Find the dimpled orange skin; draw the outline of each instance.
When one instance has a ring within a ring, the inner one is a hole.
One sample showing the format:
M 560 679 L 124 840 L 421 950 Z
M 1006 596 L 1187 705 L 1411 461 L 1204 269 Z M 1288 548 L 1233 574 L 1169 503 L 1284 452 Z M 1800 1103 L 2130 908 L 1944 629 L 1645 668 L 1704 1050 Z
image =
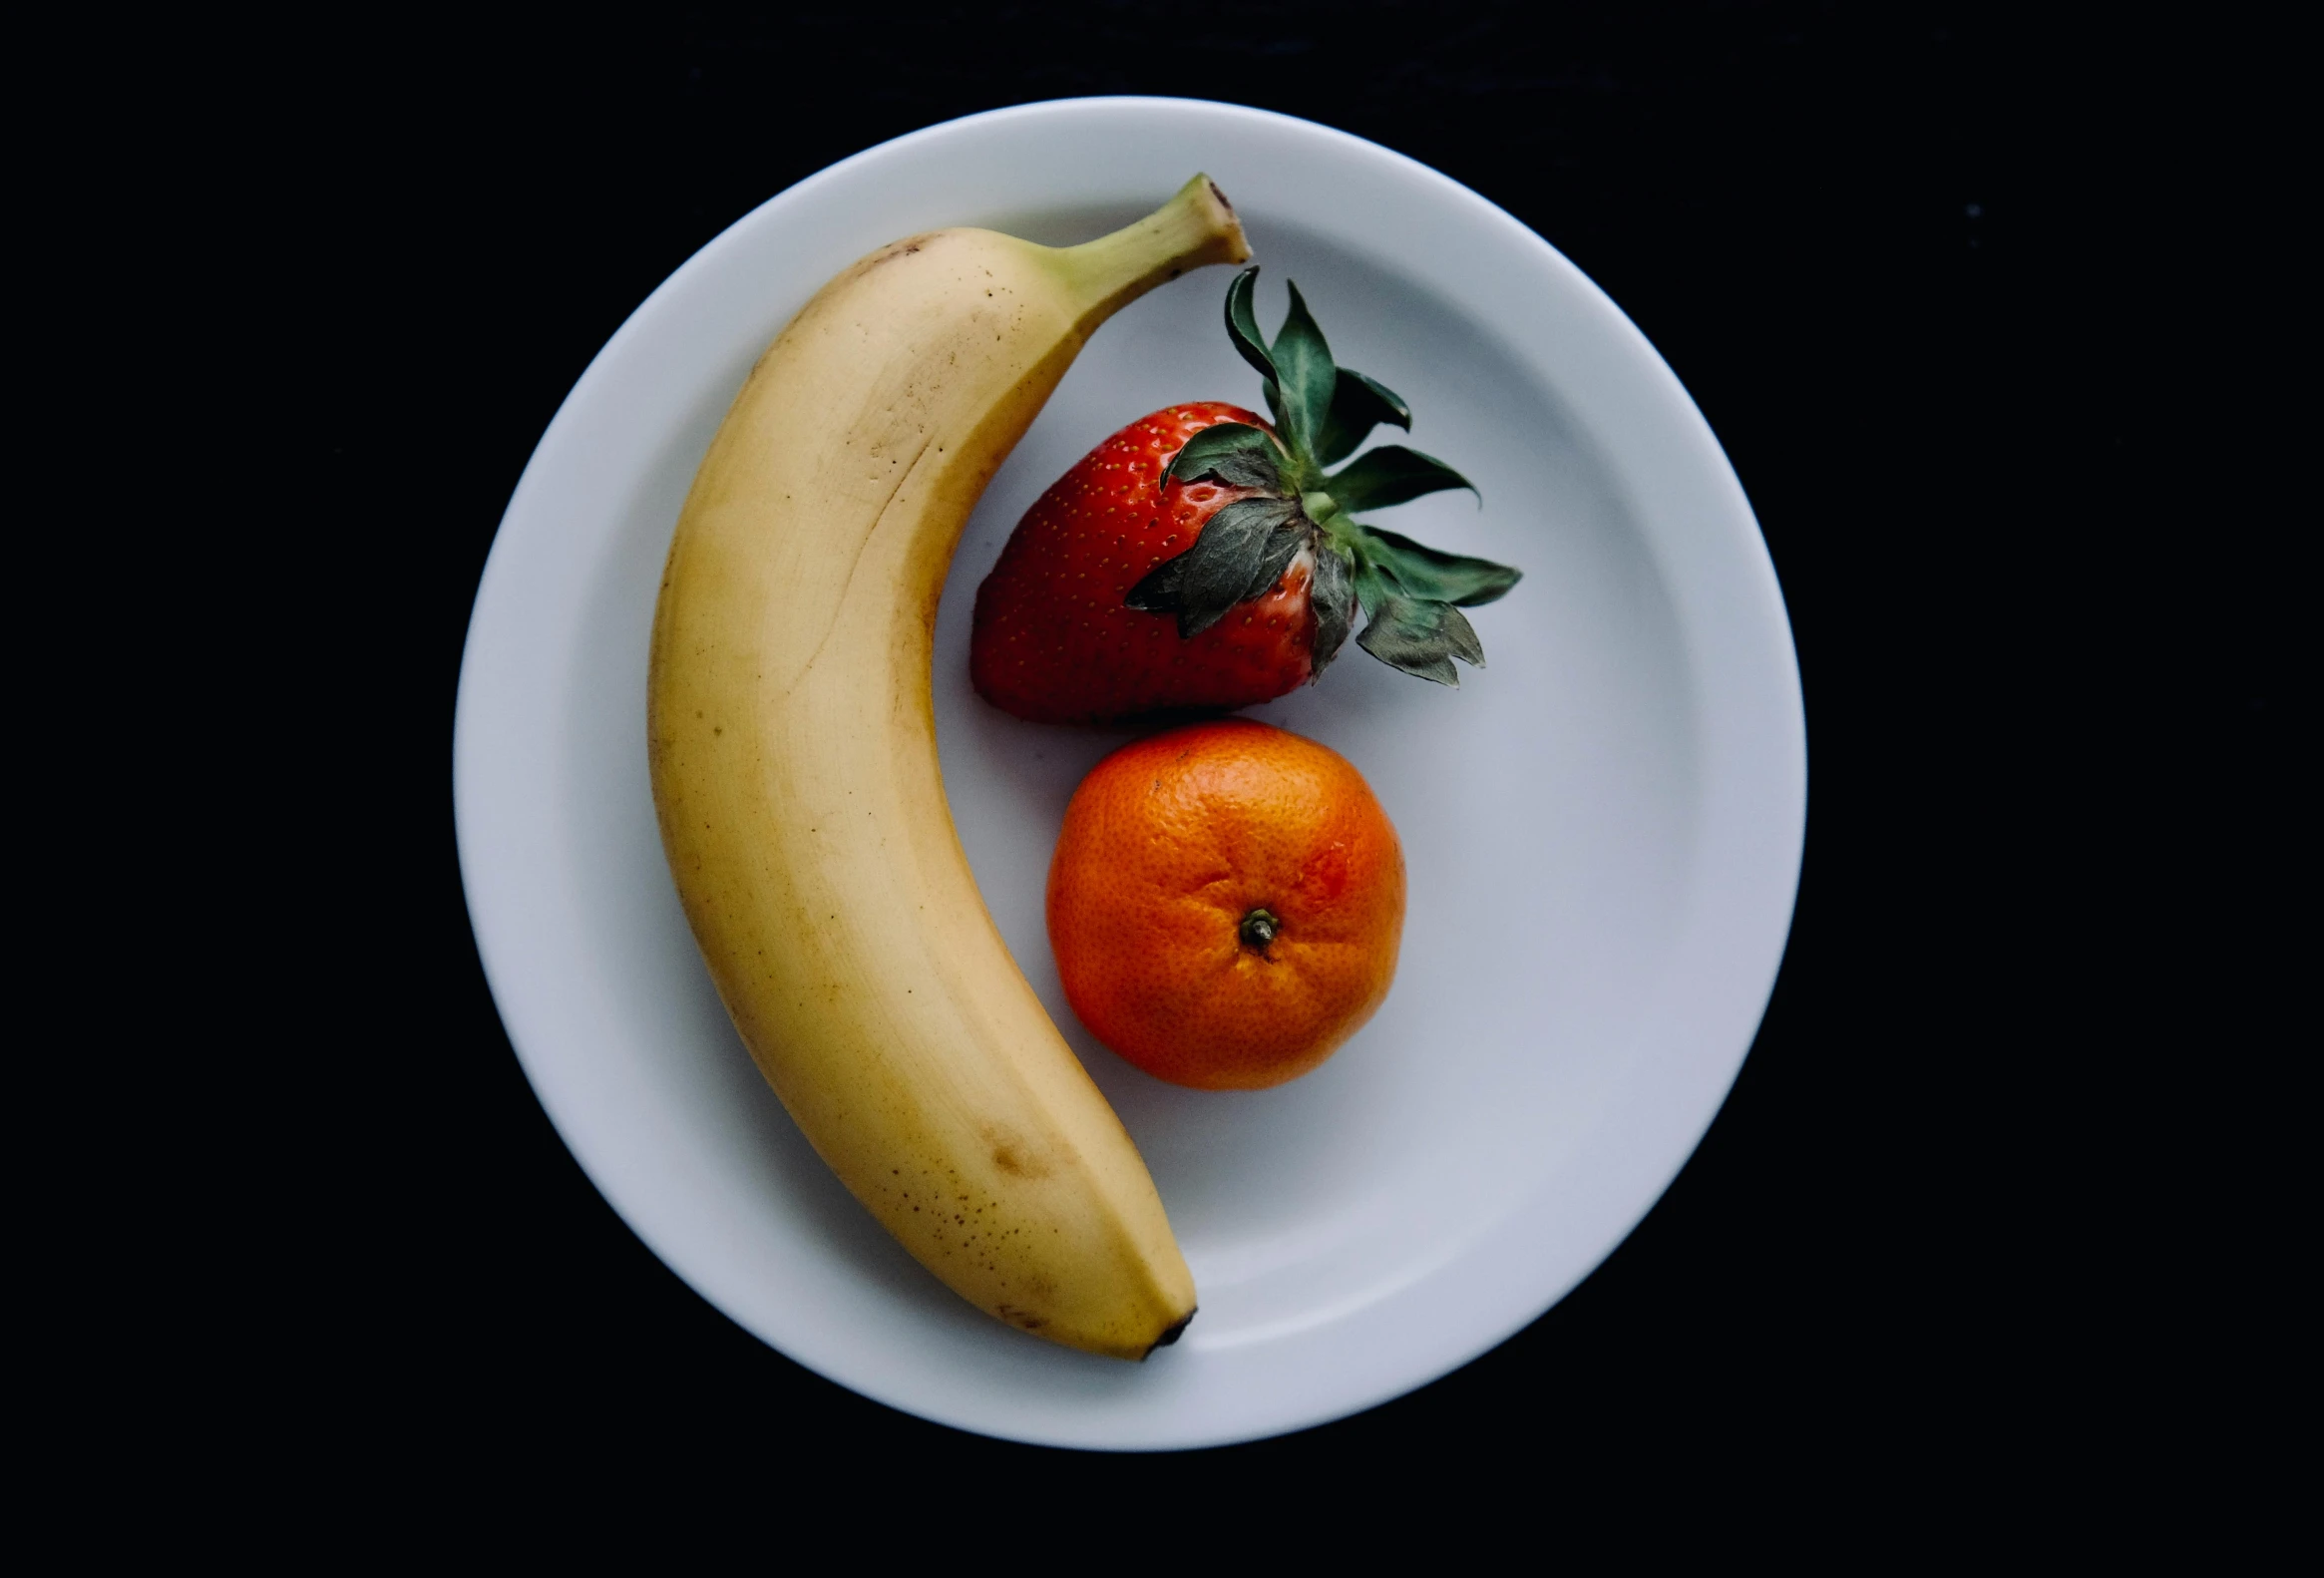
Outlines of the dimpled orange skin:
M 1404 861 L 1393 827 L 1356 769 L 1328 747 L 1255 721 L 1229 720 L 1191 725 L 1132 743 L 1104 759 L 1074 792 L 1053 858 L 1047 888 L 1047 926 L 1068 1001 L 1091 1033 L 1125 1059 L 1169 1082 L 1206 1089 L 1256 1089 L 1278 1084 L 1314 1069 L 1369 1018 L 1388 992 L 1397 958 L 1405 903 Z M 1245 941 L 1245 918 L 1263 909 L 1280 923 L 1264 950 Z

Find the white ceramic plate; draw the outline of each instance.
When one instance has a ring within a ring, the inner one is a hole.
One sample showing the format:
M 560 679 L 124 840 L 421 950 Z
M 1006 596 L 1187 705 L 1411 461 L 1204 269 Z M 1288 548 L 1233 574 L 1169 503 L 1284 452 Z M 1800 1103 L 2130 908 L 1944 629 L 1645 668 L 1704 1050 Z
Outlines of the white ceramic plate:
M 1103 98 L 1028 106 L 934 127 L 847 160 L 758 207 L 677 270 L 605 345 L 547 431 L 510 504 L 477 597 L 460 686 L 455 779 L 461 859 L 482 958 L 512 1040 L 553 1121 L 598 1188 L 656 1254 L 722 1312 L 805 1366 L 895 1407 L 994 1436 L 1095 1447 L 1177 1447 L 1261 1437 L 1349 1414 L 1435 1379 L 1523 1328 L 1576 1284 L 1638 1223 L 1681 1168 L 1726 1096 L 1762 1014 L 1790 920 L 1804 819 L 1804 722 L 1781 593 L 1743 494 L 1712 433 L 1671 371 L 1618 308 L 1543 240 L 1476 195 L 1399 155 L 1309 123 L 1207 102 Z M 1382 1012 L 1319 1072 L 1268 1093 L 1191 1093 L 1148 1079 L 1090 1041 L 1063 1002 L 1042 926 L 1041 883 L 1066 796 L 1125 734 L 1036 728 L 984 707 L 966 678 L 971 596 L 1013 524 L 1048 483 L 1118 425 L 1175 400 L 1258 397 L 1219 325 L 1228 269 L 1209 269 L 1150 294 L 1102 329 L 995 481 L 968 529 L 940 611 L 935 688 L 944 772 L 967 853 L 1014 955 L 1148 1158 L 1201 1292 L 1187 1339 L 1136 1367 L 1060 1351 L 981 1317 L 911 1262 L 822 1167 L 747 1059 L 698 961 L 659 851 L 643 742 L 647 640 L 660 564 L 696 461 L 759 350 L 822 281 L 874 245 L 923 228 L 979 223 L 1054 242 L 1086 239 L 1150 209 L 1197 170 L 1216 179 L 1248 222 L 1270 331 L 1296 278 L 1340 356 L 1407 397 L 1416 442 L 1474 478 L 1486 503 L 1440 494 L 1379 518 L 1421 541 L 1523 567 L 1525 582 L 1474 619 L 1492 663 L 1453 692 L 1391 672 L 1351 645 L 1323 682 L 1253 713 L 1333 745 L 1366 774 L 1405 840 L 1411 896 L 1399 977 Z

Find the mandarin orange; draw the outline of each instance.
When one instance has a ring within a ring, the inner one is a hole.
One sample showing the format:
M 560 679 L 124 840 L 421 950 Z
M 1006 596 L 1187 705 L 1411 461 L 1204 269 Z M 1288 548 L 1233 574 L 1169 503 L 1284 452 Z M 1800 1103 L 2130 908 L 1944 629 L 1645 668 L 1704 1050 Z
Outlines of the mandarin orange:
M 1047 926 L 1066 994 L 1077 1016 L 1101 1042 L 1146 1071 L 1174 1083 L 1208 1089 L 1262 1088 L 1314 1069 L 1370 1017 L 1387 993 L 1396 965 L 1405 901 L 1404 863 L 1394 829 L 1364 780 L 1345 758 L 1315 742 L 1251 720 L 1225 720 L 1178 728 L 1125 746 L 1100 762 L 1074 791 L 1053 858 L 1047 889 Z

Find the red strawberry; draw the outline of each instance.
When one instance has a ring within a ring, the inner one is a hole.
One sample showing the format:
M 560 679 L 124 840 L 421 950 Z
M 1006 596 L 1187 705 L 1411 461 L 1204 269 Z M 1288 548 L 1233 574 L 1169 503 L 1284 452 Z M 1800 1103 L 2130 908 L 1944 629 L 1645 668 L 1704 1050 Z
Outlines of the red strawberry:
M 1294 563 L 1264 595 L 1188 639 L 1181 639 L 1174 614 L 1131 607 L 1126 597 L 1149 571 L 1189 549 L 1218 510 L 1257 491 L 1210 481 L 1155 483 L 1163 468 L 1194 434 L 1217 423 L 1260 424 L 1254 412 L 1222 402 L 1196 402 L 1152 413 L 1109 437 L 1054 484 L 1024 516 L 977 594 L 970 651 L 970 675 L 979 694 L 1014 715 L 1041 722 L 1087 722 L 1167 708 L 1244 706 L 1282 694 L 1311 678 L 1314 618 L 1308 595 L 1313 561 Z
M 1471 485 L 1440 462 L 1400 446 L 1379 446 L 1331 475 L 1323 468 L 1348 458 L 1377 422 L 1409 427 L 1409 411 L 1397 396 L 1363 375 L 1337 366 L 1295 286 L 1290 316 L 1272 348 L 1259 335 L 1252 307 L 1256 268 L 1230 285 L 1226 321 L 1237 348 L 1261 373 L 1274 424 L 1225 402 L 1195 402 L 1159 410 L 1116 432 L 1048 490 L 1021 521 L 977 594 L 969 655 L 975 689 L 1005 711 L 1038 722 L 1096 722 L 1165 709 L 1240 707 L 1276 697 L 1321 674 L 1351 631 L 1358 605 L 1367 618 L 1357 644 L 1391 666 L 1455 685 L 1454 657 L 1481 667 L 1482 650 L 1460 607 L 1495 600 L 1520 579 L 1516 570 L 1436 551 L 1356 521 L 1349 513 Z

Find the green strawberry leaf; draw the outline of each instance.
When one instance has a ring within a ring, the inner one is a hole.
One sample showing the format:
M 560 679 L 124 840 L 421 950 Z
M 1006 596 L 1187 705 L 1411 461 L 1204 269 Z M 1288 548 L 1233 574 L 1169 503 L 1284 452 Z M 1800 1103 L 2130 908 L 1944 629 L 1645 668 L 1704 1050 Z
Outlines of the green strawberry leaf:
M 1468 607 L 1496 601 L 1520 581 L 1523 572 L 1480 559 L 1443 553 L 1392 532 L 1366 526 L 1361 529 L 1370 540 L 1365 546 L 1373 560 L 1410 595 Z
M 1330 409 L 1314 455 L 1319 466 L 1331 466 L 1349 457 L 1376 425 L 1388 423 L 1409 431 L 1412 419 L 1408 405 L 1392 391 L 1363 374 L 1340 366 Z
M 1316 551 L 1316 566 L 1310 595 L 1316 622 L 1311 675 L 1320 675 L 1337 655 L 1353 626 L 1356 603 L 1354 569 L 1349 555 L 1320 542 Z
M 1464 615 L 1451 603 L 1391 594 L 1371 613 L 1356 642 L 1368 653 L 1402 671 L 1456 688 L 1459 680 L 1452 659 L 1456 657 L 1477 667 L 1485 666 L 1481 646 Z
M 1273 439 L 1261 428 L 1241 423 L 1217 423 L 1194 434 L 1165 467 L 1157 481 L 1158 490 L 1175 478 L 1185 484 L 1213 478 L 1230 486 L 1280 490 L 1280 453 Z
M 1388 598 L 1399 594 L 1401 589 L 1371 560 L 1369 543 L 1360 537 L 1352 544 L 1355 551 L 1352 578 L 1356 598 L 1367 618 L 1373 617 Z
M 1276 379 L 1276 370 L 1257 322 L 1254 306 L 1255 283 L 1260 269 L 1254 266 L 1241 271 L 1231 283 L 1226 301 L 1226 325 L 1231 338 L 1240 354 L 1271 385 Z
M 1313 456 L 1333 400 L 1339 376 L 1327 342 L 1295 285 L 1288 285 L 1291 308 L 1270 352 L 1282 401 L 1286 435 L 1296 460 Z
M 1458 488 L 1477 493 L 1473 484 L 1446 465 L 1415 450 L 1389 444 L 1366 452 L 1323 484 L 1346 512 L 1353 513 L 1403 503 L 1435 492 Z
M 1233 605 L 1268 590 L 1312 530 L 1294 500 L 1254 498 L 1235 501 L 1216 511 L 1188 550 L 1151 571 L 1131 589 L 1124 601 L 1134 609 L 1176 613 L 1180 637 L 1190 638 L 1219 621 Z
M 1296 516 L 1276 528 L 1267 538 L 1259 559 L 1241 595 L 1233 600 L 1239 602 L 1262 595 L 1275 586 L 1302 548 L 1308 545 L 1313 536 L 1305 519 Z

